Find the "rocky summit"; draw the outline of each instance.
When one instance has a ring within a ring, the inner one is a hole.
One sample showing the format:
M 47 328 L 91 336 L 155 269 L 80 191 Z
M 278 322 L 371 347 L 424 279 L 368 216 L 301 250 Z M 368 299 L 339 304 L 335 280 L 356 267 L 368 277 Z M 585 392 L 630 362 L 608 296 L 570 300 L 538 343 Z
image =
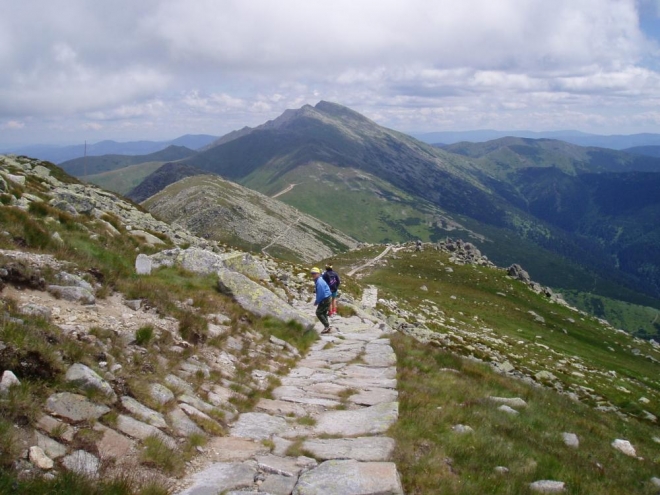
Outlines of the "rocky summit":
M 51 164 L 22 157 L 0 157 L 0 281 L 2 309 L 0 341 L 0 489 L 15 493 L 167 494 L 192 495 L 227 493 L 374 495 L 445 493 L 654 493 L 657 489 L 657 419 L 660 396 L 658 343 L 638 339 L 570 306 L 560 295 L 534 281 L 519 264 L 500 269 L 472 243 L 456 238 L 388 245 L 365 245 L 331 256 L 342 278 L 338 314 L 331 316 L 328 334 L 314 316 L 314 291 L 308 267 L 276 257 L 269 248 L 247 252 L 232 244 L 199 237 L 182 226 L 156 219 L 143 208 L 96 187 L 78 182 Z

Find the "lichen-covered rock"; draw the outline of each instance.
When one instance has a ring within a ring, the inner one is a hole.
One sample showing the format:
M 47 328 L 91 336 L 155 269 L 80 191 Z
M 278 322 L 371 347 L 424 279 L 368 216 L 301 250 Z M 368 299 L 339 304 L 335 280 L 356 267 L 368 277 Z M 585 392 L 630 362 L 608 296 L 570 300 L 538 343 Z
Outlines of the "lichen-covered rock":
M 314 325 L 314 320 L 309 316 L 302 314 L 287 303 L 283 301 L 271 291 L 251 280 L 242 274 L 225 269 L 218 271 L 218 285 L 221 292 L 230 295 L 246 310 L 263 317 L 270 316 L 285 321 L 293 320 L 308 328 Z M 310 305 L 310 312 L 313 310 Z
M 231 270 L 236 271 L 253 279 L 262 280 L 266 281 L 270 280 L 270 275 L 264 266 L 252 256 L 249 253 L 245 253 L 225 258 L 224 262 L 225 266 Z

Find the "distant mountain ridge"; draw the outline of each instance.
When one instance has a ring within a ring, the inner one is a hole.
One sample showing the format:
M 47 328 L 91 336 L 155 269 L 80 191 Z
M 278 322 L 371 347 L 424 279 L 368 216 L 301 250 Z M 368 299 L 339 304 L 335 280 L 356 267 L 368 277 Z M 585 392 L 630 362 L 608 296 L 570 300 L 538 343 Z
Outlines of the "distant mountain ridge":
M 150 154 L 142 155 L 121 155 L 113 154 L 97 156 L 91 156 L 69 160 L 62 162 L 59 166 L 69 174 L 77 177 L 81 177 L 85 174 L 89 175 L 98 174 L 137 164 L 151 162 L 162 162 L 178 160 L 189 157 L 196 154 L 196 152 L 183 146 L 171 145 L 164 149 Z
M 87 144 L 87 156 L 97 156 L 110 154 L 121 155 L 143 155 L 158 152 L 170 146 L 183 146 L 193 150 L 199 149 L 216 140 L 217 136 L 200 134 L 196 135 L 188 134 L 175 139 L 161 142 L 143 140 L 130 142 L 118 142 L 110 140 Z M 57 164 L 80 157 L 85 155 L 85 144 L 67 146 L 38 145 L 11 147 L 3 149 L 3 153 L 31 156 Z
M 514 137 L 536 139 L 554 139 L 581 146 L 589 147 L 590 146 L 621 150 L 628 148 L 640 146 L 653 146 L 660 145 L 660 134 L 652 133 L 643 133 L 627 135 L 603 135 L 591 134 L 573 130 L 547 131 L 538 132 L 523 130 L 500 131 L 494 130 L 471 130 L 469 131 L 448 131 L 421 133 L 412 133 L 411 135 L 427 143 L 434 144 L 448 145 L 466 141 L 475 143 L 489 141 L 506 137 Z

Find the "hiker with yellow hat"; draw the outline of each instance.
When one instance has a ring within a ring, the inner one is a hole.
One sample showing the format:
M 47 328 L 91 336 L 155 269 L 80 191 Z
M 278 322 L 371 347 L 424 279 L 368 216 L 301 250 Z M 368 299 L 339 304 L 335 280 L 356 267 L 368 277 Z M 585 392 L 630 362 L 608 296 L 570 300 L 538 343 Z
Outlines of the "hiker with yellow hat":
M 332 298 L 331 297 L 331 291 L 328 285 L 321 276 L 321 270 L 315 266 L 310 271 L 315 283 L 315 287 L 316 297 L 314 305 L 317 306 L 316 315 L 323 325 L 324 327 L 321 333 L 327 333 L 330 331 L 330 327 L 328 319 L 328 314 Z

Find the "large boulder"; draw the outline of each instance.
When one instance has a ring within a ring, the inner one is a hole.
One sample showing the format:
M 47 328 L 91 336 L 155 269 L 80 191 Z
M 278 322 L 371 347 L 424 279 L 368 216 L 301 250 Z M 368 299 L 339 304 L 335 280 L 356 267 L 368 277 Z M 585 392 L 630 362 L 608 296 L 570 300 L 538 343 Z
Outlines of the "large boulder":
M 162 251 L 150 256 L 153 268 L 177 266 L 180 266 L 186 270 L 203 275 L 211 274 L 224 267 L 224 260 L 222 256 L 205 249 L 192 247 L 187 249 L 176 248 Z
M 293 320 L 310 329 L 314 325 L 314 321 L 311 317 L 299 312 L 268 289 L 254 282 L 244 275 L 227 269 L 218 270 L 218 288 L 223 293 L 232 296 L 244 309 L 262 317 L 269 316 L 285 321 Z

